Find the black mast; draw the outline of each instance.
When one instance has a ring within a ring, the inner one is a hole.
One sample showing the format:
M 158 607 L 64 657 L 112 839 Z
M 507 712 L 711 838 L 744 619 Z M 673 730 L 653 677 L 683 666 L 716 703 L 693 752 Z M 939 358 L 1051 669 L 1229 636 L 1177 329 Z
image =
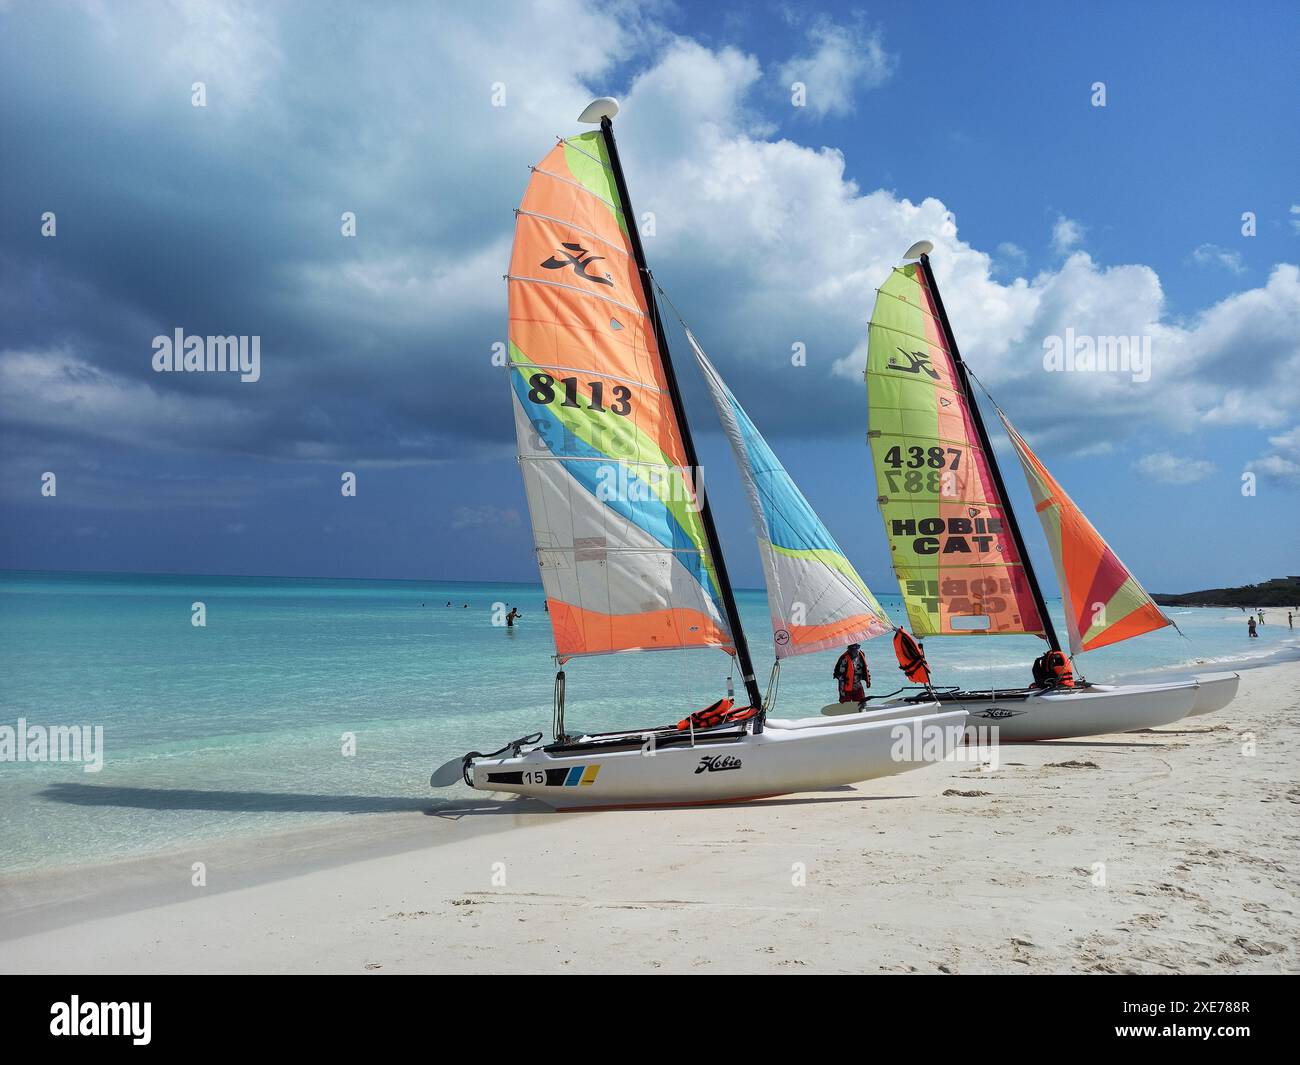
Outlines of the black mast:
M 1001 474 L 969 377 L 967 368 L 962 359 L 930 265 L 928 254 L 920 255 L 920 263 L 940 321 L 948 347 L 953 359 L 993 479 L 1004 505 L 1004 514 L 1015 544 L 1043 626 L 1045 635 L 1053 651 L 1060 651 L 1061 647 L 1048 611 Z
M 651 279 L 620 161 L 610 118 L 606 115 L 600 119 L 617 190 L 625 212 L 625 224 L 641 279 L 643 290 L 654 326 L 657 343 L 674 411 L 680 428 L 686 460 L 698 480 L 700 467 L 681 397 Z M 762 697 L 758 687 L 720 543 L 707 499 L 700 497 L 699 502 L 702 522 L 718 580 L 723 607 L 732 636 L 738 666 L 751 706 L 761 709 L 754 721 L 754 733 L 762 732 Z

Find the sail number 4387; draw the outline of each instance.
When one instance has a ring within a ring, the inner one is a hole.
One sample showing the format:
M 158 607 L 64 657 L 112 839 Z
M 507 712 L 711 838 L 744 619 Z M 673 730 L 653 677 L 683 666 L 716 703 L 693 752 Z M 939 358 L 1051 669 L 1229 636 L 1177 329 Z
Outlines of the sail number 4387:
M 908 459 L 904 460 L 902 447 L 896 445 L 886 451 L 883 461 L 897 470 L 905 465 L 913 470 L 927 467 L 934 469 L 948 468 L 958 471 L 962 453 L 959 448 L 933 446 L 928 448 L 913 446 L 906 448 Z M 948 463 L 951 455 L 951 464 Z
M 960 466 L 962 451 L 956 448 L 910 446 L 906 450 L 906 459 L 902 447 L 897 445 L 888 449 L 883 457 L 883 463 L 893 468 L 881 471 L 891 493 L 928 493 L 953 498 L 959 494 L 956 472 Z

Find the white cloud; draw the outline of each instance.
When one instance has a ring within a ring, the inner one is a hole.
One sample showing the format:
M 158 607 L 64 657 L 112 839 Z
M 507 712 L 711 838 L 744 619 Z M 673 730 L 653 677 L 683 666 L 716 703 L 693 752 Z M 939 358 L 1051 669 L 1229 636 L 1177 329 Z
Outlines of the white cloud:
M 1086 228 L 1079 222 L 1063 215 L 1059 215 L 1053 226 L 1051 241 L 1053 251 L 1059 255 L 1068 254 L 1082 242 Z
M 1023 268 L 1027 261 L 1027 253 L 1024 249 L 1012 242 L 1002 242 L 997 246 L 996 255 L 996 269 L 1000 272 L 1012 272 Z
M 1290 217 L 1289 221 L 1294 232 L 1300 235 L 1300 205 L 1291 205 L 1289 211 Z
M 390 415 L 422 390 L 447 396 L 445 407 L 420 408 L 399 428 L 423 462 L 438 454 L 444 438 L 420 441 L 411 434 L 465 410 L 482 410 L 503 394 L 500 378 L 486 371 L 488 352 L 505 331 L 504 272 L 510 223 L 528 172 L 591 97 L 620 89 L 610 80 L 629 63 L 633 76 L 616 124 L 636 209 L 656 213 L 657 233 L 646 241 L 651 264 L 723 372 L 736 368 L 753 378 L 741 397 L 765 431 L 778 433 L 817 410 L 816 432 L 860 433 L 866 326 L 877 287 L 907 247 L 922 236 L 935 242 L 934 266 L 965 357 L 1018 421 L 1048 447 L 1115 447 L 1139 427 L 1247 426 L 1277 431 L 1292 424 L 1300 402 L 1300 269 L 1276 264 L 1264 283 L 1183 318 L 1168 315 L 1161 279 L 1149 265 L 1101 263 L 1080 248 L 1085 227 L 1061 214 L 1051 240 L 1062 259 L 1031 277 L 1009 276 L 1025 259 L 1023 249 L 1004 241 L 993 256 L 962 239 L 954 212 L 919 183 L 911 196 L 862 188 L 846 176 L 842 153 L 775 138 L 761 111 L 764 71 L 755 56 L 675 36 L 630 5 L 607 7 L 555 0 L 547 5 L 521 5 L 510 19 L 484 7 L 445 7 L 423 19 L 367 13 L 365 34 L 332 38 L 267 30 L 276 54 L 263 57 L 258 104 L 245 115 L 261 169 L 281 175 L 294 231 L 330 230 L 326 251 L 304 244 L 301 258 L 276 273 L 277 311 L 328 324 L 321 331 L 346 340 L 326 355 L 311 349 L 295 368 L 285 358 L 257 385 L 259 398 L 286 387 L 286 405 L 255 408 L 264 423 L 294 414 L 297 457 L 335 454 L 340 421 L 297 419 L 312 379 L 345 390 L 358 381 Z M 55 426 L 141 443 L 210 426 L 209 446 L 239 438 L 254 416 L 186 383 L 115 375 L 80 349 L 0 354 L 0 414 L 13 423 Z M 809 38 L 809 82 L 810 107 L 850 108 L 853 92 L 887 78 L 895 63 L 877 38 L 818 22 Z M 101 59 L 89 91 L 95 100 L 163 100 L 162 75 L 144 60 L 176 27 L 166 18 L 110 7 L 123 49 Z M 1081 335 L 1151 337 L 1152 380 L 1143 385 L 1124 375 L 1043 372 L 1043 339 L 1070 329 Z M 340 209 L 357 209 L 362 237 L 350 242 L 334 235 Z M 414 369 L 396 365 L 394 330 L 417 337 Z M 792 372 L 788 358 L 794 341 L 807 344 L 808 367 Z M 506 82 L 507 107 L 489 106 L 493 80 Z M 173 192 L 145 187 L 141 199 L 165 205 Z M 845 57 L 843 42 L 856 34 L 860 57 Z M 326 73 L 287 83 L 284 70 Z
M 1261 473 L 1267 478 L 1285 486 L 1300 487 L 1300 424 L 1289 430 L 1268 438 L 1272 450 L 1248 465 L 1246 469 Z
M 1170 484 L 1190 484 L 1204 479 L 1214 472 L 1214 464 L 1205 460 L 1191 459 L 1165 451 L 1160 451 L 1146 455 L 1134 463 L 1134 468 L 1144 476 L 1152 480 Z
M 1246 272 L 1240 252 L 1227 249 L 1211 243 L 1203 243 L 1193 250 L 1191 257 L 1192 261 L 1202 266 L 1217 266 L 1222 267 L 1236 274 L 1242 274 Z
M 0 418 L 7 422 L 78 434 L 83 432 L 123 443 L 154 448 L 204 449 L 215 443 L 237 441 L 240 433 L 251 429 L 256 421 L 246 408 L 224 397 L 165 389 L 115 374 L 61 349 L 31 351 L 0 350 Z M 194 374 L 214 393 L 229 381 L 216 381 L 220 374 Z M 147 348 L 141 352 L 141 363 L 147 365 L 152 353 Z
M 806 85 L 806 110 L 818 118 L 847 115 L 855 111 L 855 94 L 857 90 L 875 88 L 890 78 L 897 66 L 897 57 L 884 50 L 880 33 L 842 26 L 823 18 L 813 23 L 808 32 L 810 52 L 790 59 L 779 67 L 777 74 L 784 93 L 796 82 Z
M 766 378 L 770 388 L 809 390 L 773 408 L 819 410 L 820 370 L 858 383 L 866 358 L 866 328 L 875 290 L 908 246 L 921 236 L 934 241 L 933 262 L 964 353 L 983 380 L 1050 444 L 1059 440 L 1069 449 L 1125 440 L 1137 427 L 1155 423 L 1185 432 L 1203 424 L 1277 426 L 1300 406 L 1300 270 L 1289 264 L 1276 265 L 1264 286 L 1233 294 L 1198 314 L 1175 321 L 1168 316 L 1160 277 L 1145 264 L 1103 265 L 1078 248 L 1054 269 L 1000 283 L 992 257 L 960 239 L 956 216 L 938 199 L 911 200 L 885 190 L 863 191 L 845 175 L 842 154 L 760 135 L 745 108 L 746 97 L 718 89 L 708 104 L 709 124 L 690 123 L 677 156 L 655 158 L 625 147 L 624 160 L 639 208 L 653 204 L 659 225 L 647 251 L 674 301 L 697 309 L 691 326 L 714 357 Z M 1043 372 L 1043 338 L 1063 335 L 1068 327 L 1078 335 L 1150 338 L 1153 377 L 1143 384 L 1124 374 Z M 672 81 L 658 66 L 633 86 L 625 108 L 651 127 L 658 123 L 657 100 L 673 98 Z M 795 341 L 806 343 L 811 375 L 776 386 L 774 376 Z M 737 69 L 736 56 L 701 50 L 692 54 L 693 78 L 701 79 L 701 66 Z M 1056 225 L 1057 245 L 1065 248 L 1083 239 L 1083 225 L 1061 215 Z M 653 99 L 641 96 L 642 84 L 655 85 Z

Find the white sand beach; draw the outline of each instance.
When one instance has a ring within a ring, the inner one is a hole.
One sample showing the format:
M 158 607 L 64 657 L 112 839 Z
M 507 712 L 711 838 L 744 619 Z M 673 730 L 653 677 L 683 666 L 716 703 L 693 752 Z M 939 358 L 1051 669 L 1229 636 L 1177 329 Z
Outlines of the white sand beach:
M 957 762 L 849 788 L 725 807 L 565 814 L 487 800 L 431 815 L 377 815 L 343 834 L 297 833 L 249 845 L 64 873 L 14 877 L 0 883 L 0 970 L 7 972 L 920 972 L 1275 973 L 1300 971 L 1300 662 L 1245 671 L 1237 701 L 1215 714 L 1146 733 L 1006 747 L 996 772 Z M 206 861 L 209 887 L 189 886 L 193 860 Z

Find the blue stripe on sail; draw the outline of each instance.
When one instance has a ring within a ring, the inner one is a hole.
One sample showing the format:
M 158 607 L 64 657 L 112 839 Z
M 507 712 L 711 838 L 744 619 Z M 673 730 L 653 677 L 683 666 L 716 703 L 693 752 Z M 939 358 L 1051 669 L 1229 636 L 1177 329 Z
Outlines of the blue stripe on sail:
M 758 492 L 770 540 L 775 546 L 790 550 L 822 549 L 842 553 L 835 541 L 724 383 L 723 385 L 746 448 L 747 458 Z
M 626 487 L 626 493 L 618 492 L 611 495 L 601 476 L 601 468 L 618 467 L 619 461 L 599 451 L 567 429 L 547 405 L 529 401 L 527 378 L 517 369 L 512 375 L 515 393 L 525 412 L 529 412 L 534 431 L 549 451 L 557 458 L 574 481 L 600 501 L 665 547 L 676 552 L 675 558 L 701 586 L 712 601 L 717 602 L 704 564 L 701 546 L 693 541 L 663 501 L 659 499 L 651 486 L 637 476 L 630 466 L 626 467 L 623 479 L 615 488 Z M 564 441 L 566 451 L 562 453 L 556 451 L 553 441 Z M 590 459 L 604 459 L 605 463 L 586 461 Z

